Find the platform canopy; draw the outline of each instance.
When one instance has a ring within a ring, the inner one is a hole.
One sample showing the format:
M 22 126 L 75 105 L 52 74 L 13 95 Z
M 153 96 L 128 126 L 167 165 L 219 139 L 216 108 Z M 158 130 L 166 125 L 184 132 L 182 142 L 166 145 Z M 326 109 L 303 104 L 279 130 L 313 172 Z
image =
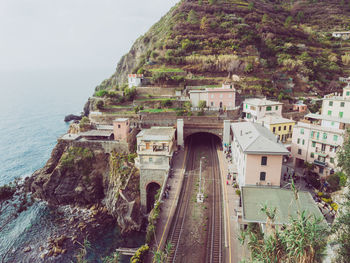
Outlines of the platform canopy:
M 266 204 L 268 208 L 272 209 L 276 208 L 277 210 L 274 224 L 287 224 L 290 222 L 289 218 L 291 217 L 296 218 L 298 210 L 302 211 L 306 211 L 307 215 L 314 215 L 318 218 L 323 218 L 323 216 L 309 192 L 303 191 L 298 191 L 298 201 L 295 200 L 294 193 L 292 190 L 288 189 L 275 188 L 258 186 L 242 186 L 242 192 L 243 222 L 250 223 L 248 222 L 257 223 L 266 223 L 267 215 L 260 209 Z

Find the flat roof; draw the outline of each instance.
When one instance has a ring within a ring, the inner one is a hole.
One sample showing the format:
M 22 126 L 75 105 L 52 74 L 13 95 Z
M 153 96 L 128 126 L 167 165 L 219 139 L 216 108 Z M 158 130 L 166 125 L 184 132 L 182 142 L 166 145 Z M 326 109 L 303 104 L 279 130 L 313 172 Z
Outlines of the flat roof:
M 260 123 L 262 123 L 263 122 L 267 124 L 276 124 L 291 123 L 295 122 L 294 120 L 290 119 L 284 118 L 281 116 L 277 114 L 267 114 L 262 118 L 257 121 Z
M 149 129 L 144 129 L 139 132 L 137 136 L 139 138 L 140 136 L 142 140 L 153 141 L 167 141 L 172 140 L 175 135 L 175 128 L 169 127 L 152 127 Z
M 80 133 L 81 136 L 86 136 L 103 137 L 108 137 L 112 135 L 113 134 L 113 130 L 91 130 L 84 132 Z
M 345 133 L 345 130 L 343 130 L 335 128 L 329 127 L 324 127 L 319 125 L 311 124 L 313 123 L 298 122 L 295 127 L 295 128 L 297 127 L 306 128 L 312 130 L 316 130 L 328 132 L 339 134 L 341 134 L 341 135 Z
M 325 120 L 337 122 L 350 124 L 350 119 L 345 118 L 341 118 L 333 116 L 317 114 L 310 113 L 306 115 L 305 114 L 305 118 L 308 118 L 321 120 Z
M 237 123 L 232 123 L 231 128 L 233 132 L 235 137 L 240 145 L 244 153 L 251 154 L 260 154 L 281 155 L 285 155 L 290 153 L 281 142 L 277 142 L 276 136 L 268 129 L 261 124 L 250 122 L 239 122 Z
M 323 218 L 323 216 L 314 200 L 309 192 L 303 191 L 298 191 L 298 200 L 295 200 L 294 193 L 292 190 L 259 186 L 243 186 L 241 196 L 242 194 L 243 221 L 261 223 L 266 223 L 267 217 L 265 213 L 260 210 L 266 204 L 268 208 L 272 209 L 276 208 L 276 215 L 274 224 L 288 224 L 290 221 L 290 217 L 297 218 L 298 208 L 299 206 L 302 211 L 306 211 L 306 215 L 314 215 L 319 218 Z
M 245 99 L 243 103 L 245 103 L 257 106 L 268 106 L 279 105 L 283 105 L 283 103 L 276 101 L 267 100 L 266 98 L 253 98 L 249 99 Z
M 118 118 L 113 121 L 117 122 L 124 122 L 128 120 L 128 118 Z

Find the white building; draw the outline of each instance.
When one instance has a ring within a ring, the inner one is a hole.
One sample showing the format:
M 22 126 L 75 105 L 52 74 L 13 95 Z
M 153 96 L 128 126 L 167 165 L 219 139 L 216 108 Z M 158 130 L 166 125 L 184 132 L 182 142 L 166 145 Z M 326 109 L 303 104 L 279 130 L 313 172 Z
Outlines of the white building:
M 288 155 L 289 151 L 277 140 L 275 135 L 265 127 L 260 124 L 251 122 L 241 122 L 231 124 L 231 148 L 233 161 L 236 165 L 237 171 L 237 181 L 240 187 L 250 185 L 267 185 L 280 187 L 280 183 L 282 164 L 284 155 Z
M 282 109 L 283 103 L 281 103 L 277 101 L 272 101 L 268 100 L 265 98 L 261 99 L 257 98 L 251 98 L 253 99 L 248 99 L 244 100 L 243 105 L 243 109 L 244 119 L 249 121 L 253 121 L 254 122 L 261 118 L 265 117 L 265 115 L 271 113 L 276 114 L 280 116 L 282 116 Z
M 136 87 L 142 86 L 141 85 L 144 78 L 143 74 L 129 74 L 128 77 L 128 84 L 129 88 Z
M 337 157 L 336 152 L 342 147 L 346 128 L 350 125 L 350 87 L 348 86 L 343 89 L 343 94 L 329 94 L 323 98 L 321 114 L 306 114 L 304 122 L 299 122 L 294 128 L 292 142 L 292 155 L 294 159 L 295 165 L 302 167 L 305 160 L 306 162 L 314 164 L 314 171 L 318 173 L 322 176 L 327 176 L 337 170 Z
M 346 40 L 350 39 L 350 31 L 343 31 L 339 32 L 333 32 L 332 35 L 333 37 L 338 38 L 343 38 L 341 39 Z

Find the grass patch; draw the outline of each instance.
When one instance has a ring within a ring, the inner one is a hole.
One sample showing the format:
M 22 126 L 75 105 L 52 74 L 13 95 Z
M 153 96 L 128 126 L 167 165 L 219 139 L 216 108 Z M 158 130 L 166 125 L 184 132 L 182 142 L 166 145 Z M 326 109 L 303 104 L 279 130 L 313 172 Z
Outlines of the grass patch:
M 168 109 L 146 109 L 139 111 L 142 112 L 153 113 L 168 112 L 174 112 L 178 109 L 176 108 L 170 108 Z
M 185 72 L 183 69 L 179 68 L 172 68 L 166 67 L 162 67 L 160 68 L 155 68 L 148 70 L 152 72 L 152 73 L 161 72 L 175 72 L 180 73 Z

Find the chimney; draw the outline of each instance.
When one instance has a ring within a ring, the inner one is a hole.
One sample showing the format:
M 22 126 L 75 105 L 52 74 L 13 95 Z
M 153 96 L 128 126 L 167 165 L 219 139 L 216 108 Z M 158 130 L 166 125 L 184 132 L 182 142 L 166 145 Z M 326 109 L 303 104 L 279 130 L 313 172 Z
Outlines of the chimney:
M 244 135 L 243 134 L 243 131 L 241 129 L 240 131 L 240 136 Z

